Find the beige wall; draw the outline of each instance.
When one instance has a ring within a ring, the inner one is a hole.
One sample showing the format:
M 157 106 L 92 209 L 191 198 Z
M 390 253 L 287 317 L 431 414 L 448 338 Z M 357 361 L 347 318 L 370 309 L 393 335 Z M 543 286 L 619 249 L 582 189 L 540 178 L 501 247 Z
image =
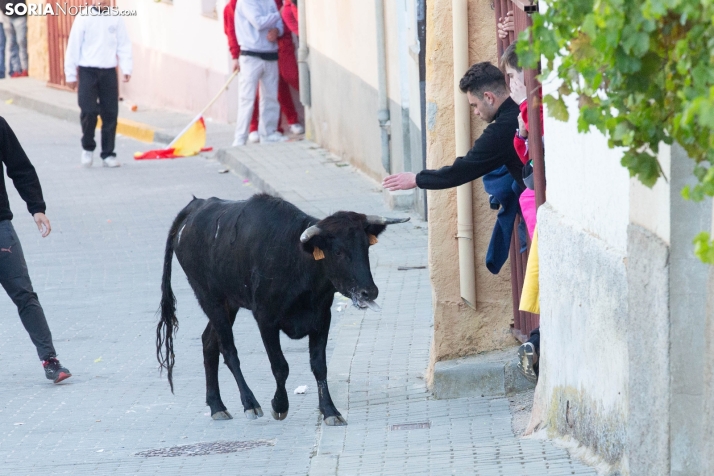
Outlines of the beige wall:
M 28 59 L 29 75 L 34 78 L 45 81 L 49 81 L 49 59 L 47 29 L 47 17 L 43 16 L 28 16 L 28 30 L 27 34 L 28 48 Z M 28 0 L 27 4 L 44 4 L 44 1 L 32 0 Z
M 509 264 L 505 264 L 500 274 L 496 276 L 489 273 L 484 264 L 485 256 L 496 215 L 489 207 L 482 183 L 480 180 L 474 182 L 474 209 L 477 301 L 475 310 L 468 307 L 461 300 L 459 288 L 458 249 L 456 238 L 456 189 L 428 192 L 429 210 L 429 259 L 433 290 L 434 312 L 434 336 L 431 355 L 431 368 L 435 362 L 472 354 L 503 348 L 516 342 L 509 332 L 512 315 Z M 427 3 L 427 139 L 427 167 L 432 169 L 451 164 L 455 158 L 453 110 L 454 112 L 451 0 L 434 0 Z M 469 6 L 470 60 L 472 64 L 481 61 L 496 62 L 495 25 L 494 14 L 488 0 L 471 0 Z M 472 139 L 477 138 L 486 124 L 472 117 Z
M 388 173 L 422 169 L 418 57 L 410 53 L 416 41 L 416 0 L 384 1 L 384 9 L 386 66 L 385 70 L 389 117 L 390 145 L 389 171 L 385 170 L 382 160 L 382 131 L 378 120 L 379 100 L 379 83 L 376 3 L 353 0 L 334 1 L 310 0 L 301 12 L 306 15 L 308 58 L 311 81 L 311 106 L 306 112 L 307 137 L 360 169 L 378 182 Z
M 375 2 L 322 0 L 310 0 L 307 4 L 307 20 L 308 38 L 310 49 L 318 52 L 327 59 L 332 61 L 360 79 L 376 90 L 378 86 L 376 31 Z

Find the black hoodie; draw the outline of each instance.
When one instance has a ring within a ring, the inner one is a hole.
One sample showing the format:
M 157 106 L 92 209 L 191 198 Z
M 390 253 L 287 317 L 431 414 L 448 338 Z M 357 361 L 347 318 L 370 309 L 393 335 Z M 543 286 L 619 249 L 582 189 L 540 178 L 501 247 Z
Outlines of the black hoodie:
M 525 188 L 522 176 L 523 164 L 517 154 L 513 145 L 514 134 L 518 127 L 519 106 L 509 97 L 500 106 L 494 118 L 464 157 L 458 157 L 452 165 L 443 167 L 437 170 L 424 170 L 417 174 L 416 181 L 418 187 L 424 189 L 444 189 L 458 186 L 476 179 L 505 165 L 512 176 L 522 189 Z
M 9 177 L 22 198 L 27 204 L 28 211 L 32 214 L 45 212 L 46 208 L 38 176 L 33 166 L 24 151 L 13 131 L 5 119 L 0 116 L 0 158 L 1 168 L 5 168 Z M 13 216 L 10 207 L 3 173 L 0 170 L 0 220 L 11 220 Z

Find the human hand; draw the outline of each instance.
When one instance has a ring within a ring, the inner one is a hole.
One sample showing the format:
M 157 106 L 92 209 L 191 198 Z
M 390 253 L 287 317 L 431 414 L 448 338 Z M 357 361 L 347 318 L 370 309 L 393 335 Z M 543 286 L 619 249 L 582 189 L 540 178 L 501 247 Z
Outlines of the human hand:
M 51 226 L 49 220 L 44 213 L 35 213 L 33 216 L 35 222 L 43 238 L 48 236 L 51 231 Z
M 66 84 L 66 86 L 70 88 L 71 90 L 75 90 L 77 87 L 77 81 L 67 81 Z
M 126 74 L 124 75 L 123 76 L 123 82 L 128 82 L 130 81 L 131 75 L 127 74 Z
M 520 137 L 524 138 L 524 139 L 528 137 L 528 131 L 526 127 L 525 122 L 521 114 L 519 114 L 518 117 L 519 127 L 519 131 L 518 133 Z
M 507 12 L 506 17 L 500 17 L 497 26 L 497 31 L 499 39 L 504 39 L 508 37 L 510 31 L 515 31 L 515 26 L 514 13 L 512 10 Z
M 232 71 L 235 72 L 240 72 L 239 58 L 236 58 L 232 60 Z
M 523 101 L 527 99 L 527 90 L 525 84 L 517 77 L 512 77 L 509 81 L 510 96 L 516 103 L 520 105 Z
M 267 36 L 268 41 L 273 42 L 277 41 L 279 30 L 276 28 L 271 28 L 268 33 Z
M 416 174 L 409 172 L 403 172 L 386 177 L 383 181 L 382 186 L 390 191 L 403 190 L 407 190 L 415 188 L 417 186 L 416 181 Z

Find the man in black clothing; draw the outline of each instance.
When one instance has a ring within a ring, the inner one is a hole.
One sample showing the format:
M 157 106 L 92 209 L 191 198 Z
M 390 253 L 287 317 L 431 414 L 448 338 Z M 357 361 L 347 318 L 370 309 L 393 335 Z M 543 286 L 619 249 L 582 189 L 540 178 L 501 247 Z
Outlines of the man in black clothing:
M 516 182 L 523 188 L 522 170 L 523 166 L 512 144 L 514 133 L 518 128 L 519 107 L 510 97 L 503 73 L 495 66 L 488 62 L 482 62 L 471 66 L 459 83 L 459 87 L 466 95 L 475 115 L 489 124 L 465 156 L 457 158 L 451 166 L 446 166 L 436 170 L 424 170 L 417 174 L 407 172 L 391 175 L 384 179 L 382 186 L 391 191 L 412 189 L 416 187 L 434 190 L 455 187 L 474 180 L 505 165 Z
M 3 175 L 0 170 L 0 283 L 17 307 L 22 322 L 36 348 L 47 378 L 57 383 L 71 376 L 70 371 L 62 366 L 57 359 L 50 331 L 36 293 L 34 293 L 20 242 L 11 222 L 13 215 L 10 208 Z M 50 223 L 44 213 L 46 208 L 37 174 L 14 133 L 4 118 L 0 117 L 0 162 L 7 169 L 7 175 L 13 182 L 22 199 L 26 202 L 28 210 L 33 216 L 39 230 L 43 237 L 48 236 L 51 230 Z

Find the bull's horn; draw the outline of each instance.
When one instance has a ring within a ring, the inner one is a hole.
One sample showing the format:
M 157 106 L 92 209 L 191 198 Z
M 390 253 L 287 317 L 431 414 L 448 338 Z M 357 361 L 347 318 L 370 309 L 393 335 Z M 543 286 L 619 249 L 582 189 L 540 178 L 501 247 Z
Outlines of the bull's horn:
M 301 243 L 305 243 L 308 241 L 314 236 L 319 235 L 321 231 L 319 227 L 317 225 L 313 225 L 306 229 L 302 234 L 300 238 Z
M 389 218 L 380 216 L 372 215 L 367 215 L 366 220 L 368 224 L 377 225 L 388 225 L 395 224 L 404 223 L 410 220 L 410 217 L 404 218 Z

